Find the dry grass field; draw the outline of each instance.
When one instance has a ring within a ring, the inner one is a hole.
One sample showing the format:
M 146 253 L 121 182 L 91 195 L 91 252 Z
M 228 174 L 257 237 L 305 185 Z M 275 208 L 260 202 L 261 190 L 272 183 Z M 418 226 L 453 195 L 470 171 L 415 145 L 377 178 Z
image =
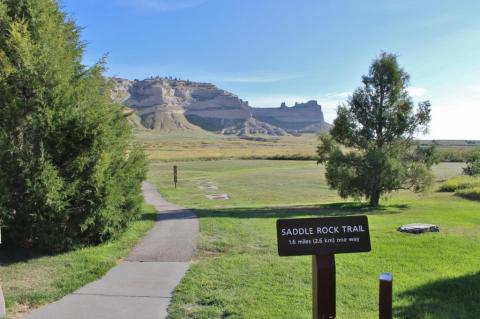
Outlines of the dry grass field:
M 274 137 L 272 136 L 255 136 L 256 140 L 250 140 L 242 139 L 237 136 L 220 135 L 203 131 L 199 132 L 177 131 L 179 132 L 165 132 L 141 130 L 136 130 L 137 141 L 141 144 L 149 159 L 153 161 L 157 160 L 168 161 L 201 159 L 205 160 L 210 159 L 226 159 L 237 158 L 246 159 L 287 158 L 314 157 L 318 142 L 316 134 L 306 134 L 299 137 L 291 136 Z
M 229 159 L 314 159 L 316 155 L 316 150 L 318 143 L 318 138 L 316 134 L 305 134 L 301 136 L 265 136 L 259 135 L 244 139 L 237 136 L 222 135 L 203 131 L 155 131 L 136 128 L 135 132 L 136 138 L 145 151 L 151 161 L 159 160 L 163 161 Z M 474 150 L 480 150 L 480 141 L 449 140 L 436 141 L 439 155 L 441 161 L 460 162 L 464 160 L 465 155 Z M 422 146 L 429 146 L 433 141 L 421 141 Z

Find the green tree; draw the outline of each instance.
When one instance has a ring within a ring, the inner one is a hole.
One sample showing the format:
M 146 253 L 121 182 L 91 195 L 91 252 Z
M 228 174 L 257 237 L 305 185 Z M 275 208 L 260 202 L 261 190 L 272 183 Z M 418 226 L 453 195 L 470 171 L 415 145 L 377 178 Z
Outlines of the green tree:
M 140 186 L 145 174 L 145 161 L 142 152 L 131 145 L 131 132 L 121 106 L 113 104 L 110 99 L 110 83 L 102 76 L 103 60 L 89 69 L 81 64 L 84 46 L 79 37 L 79 28 L 60 10 L 57 2 L 52 0 L 0 0 L 0 140 L 0 220 L 7 243 L 56 251 L 68 249 L 72 247 L 103 242 L 120 232 L 138 214 L 142 200 Z
M 478 152 L 471 152 L 471 153 L 467 155 L 466 164 L 467 165 L 463 170 L 464 174 L 472 176 L 479 175 L 480 175 L 480 152 L 476 151 Z
M 416 110 L 407 90 L 409 75 L 399 66 L 395 55 L 383 53 L 372 63 L 368 75 L 362 77 L 362 86 L 354 91 L 345 105 L 339 106 L 334 124 L 330 134 L 321 136 L 321 143 L 318 148 L 319 162 L 326 165 L 326 177 L 330 187 L 338 190 L 340 197 L 367 198 L 372 206 L 378 206 L 381 195 L 395 190 L 408 189 L 415 191 L 420 191 L 426 188 L 432 180 L 430 169 L 434 162 L 434 148 L 422 149 L 414 139 L 415 134 L 426 132 L 430 121 L 430 103 L 426 101 L 419 104 Z

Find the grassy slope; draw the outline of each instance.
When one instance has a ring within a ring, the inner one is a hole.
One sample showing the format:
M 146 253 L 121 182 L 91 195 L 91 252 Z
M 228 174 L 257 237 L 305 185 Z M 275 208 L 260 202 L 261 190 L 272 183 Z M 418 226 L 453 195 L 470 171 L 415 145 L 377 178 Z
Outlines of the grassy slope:
M 145 205 L 141 219 L 132 223 L 128 230 L 116 240 L 95 247 L 91 247 L 53 256 L 48 256 L 18 251 L 10 251 L 0 250 L 0 282 L 5 295 L 9 318 L 16 318 L 24 312 L 43 304 L 56 300 L 86 284 L 101 277 L 123 257 L 128 255 L 130 250 L 154 224 L 156 213 L 153 207 Z
M 179 164 L 180 182 L 177 191 L 170 187 L 171 164 L 152 163 L 150 178 L 171 201 L 195 208 L 201 218 L 201 236 L 200 249 L 190 271 L 177 289 L 170 311 L 172 318 L 310 318 L 311 262 L 309 257 L 278 257 L 276 252 L 275 219 L 283 217 L 318 216 L 352 214 L 369 214 L 373 249 L 371 253 L 337 255 L 338 305 L 338 318 L 377 318 L 378 276 L 381 271 L 392 271 L 394 275 L 394 302 L 396 318 L 475 318 L 480 316 L 480 247 L 477 243 L 480 239 L 480 204 L 444 193 L 412 194 L 406 192 L 392 195 L 381 209 L 372 210 L 353 203 L 327 204 L 339 201 L 334 192 L 326 188 L 322 168 L 310 162 L 270 161 L 235 161 L 187 162 Z M 441 232 L 436 234 L 412 235 L 397 232 L 396 228 L 403 223 L 424 222 L 439 224 Z M 460 164 L 442 164 L 436 171 L 441 180 L 460 172 Z M 207 201 L 203 195 L 214 192 L 227 193 L 233 197 L 230 201 Z M 198 186 L 213 182 L 220 187 L 218 191 L 199 190 Z

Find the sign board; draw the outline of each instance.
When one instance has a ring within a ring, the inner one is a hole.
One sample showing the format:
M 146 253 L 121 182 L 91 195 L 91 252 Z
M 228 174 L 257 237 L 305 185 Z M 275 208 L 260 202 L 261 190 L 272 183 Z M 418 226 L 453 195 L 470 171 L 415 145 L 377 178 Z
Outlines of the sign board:
M 350 216 L 346 217 L 332 217 L 312 218 L 290 219 L 281 219 L 277 220 L 277 229 L 278 251 L 280 256 L 321 255 L 329 255 L 340 253 L 369 252 L 371 248 L 368 221 L 367 216 Z

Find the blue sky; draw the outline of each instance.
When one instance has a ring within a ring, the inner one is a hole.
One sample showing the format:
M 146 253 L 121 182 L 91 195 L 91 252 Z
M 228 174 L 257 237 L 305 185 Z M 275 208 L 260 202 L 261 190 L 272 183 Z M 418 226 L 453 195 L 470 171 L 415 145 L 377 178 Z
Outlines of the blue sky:
M 255 107 L 278 106 L 283 100 L 290 104 L 316 98 L 323 107 L 327 120 L 331 122 L 335 115 L 336 106 L 343 101 L 350 92 L 360 85 L 361 76 L 366 73 L 371 62 L 382 50 L 398 54 L 400 63 L 411 76 L 411 94 L 418 101 L 427 99 L 432 102 L 433 116 L 429 138 L 480 139 L 480 1 L 426 0 L 150 0 L 63 0 L 64 9 L 83 27 L 82 39 L 88 43 L 84 62 L 90 65 L 108 53 L 108 74 L 133 79 L 142 79 L 152 75 L 171 76 L 198 81 L 211 82 L 238 95 Z

